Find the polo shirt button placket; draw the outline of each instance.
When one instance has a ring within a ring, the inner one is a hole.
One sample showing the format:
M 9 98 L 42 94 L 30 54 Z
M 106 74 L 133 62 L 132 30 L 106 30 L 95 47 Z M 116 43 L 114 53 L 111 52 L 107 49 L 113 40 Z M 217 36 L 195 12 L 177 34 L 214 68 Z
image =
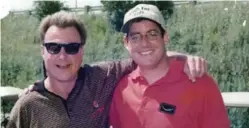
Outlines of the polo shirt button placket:
M 74 116 L 72 108 L 68 106 L 68 111 L 67 109 L 68 113 L 68 116 L 71 121 L 73 117 Z
M 72 113 L 72 108 L 70 108 L 69 107 L 68 112 Z
M 148 100 L 149 98 L 145 96 L 142 98 L 142 102 L 141 105 L 142 107 L 146 107 L 146 106 L 148 102 Z
M 67 101 L 67 105 L 69 117 L 72 118 L 74 115 L 73 110 L 72 106 L 73 108 L 73 106 L 70 101 Z

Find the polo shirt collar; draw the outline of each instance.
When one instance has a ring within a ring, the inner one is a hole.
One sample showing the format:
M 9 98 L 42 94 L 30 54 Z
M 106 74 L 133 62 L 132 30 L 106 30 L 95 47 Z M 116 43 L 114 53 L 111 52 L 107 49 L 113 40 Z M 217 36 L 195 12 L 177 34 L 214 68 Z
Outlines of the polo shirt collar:
M 164 81 L 170 82 L 174 82 L 179 80 L 182 76 L 183 78 L 183 75 L 187 75 L 183 72 L 184 64 L 184 62 L 179 61 L 175 60 L 174 60 L 170 61 L 170 62 L 168 71 L 164 77 Z M 130 73 L 129 77 L 133 80 L 140 80 L 138 79 L 142 80 L 140 79 L 145 77 L 143 76 L 139 67 L 135 67 L 137 68 L 132 72 Z
M 133 71 L 131 72 L 130 77 L 131 79 L 135 80 L 139 78 L 139 77 L 143 77 L 143 74 L 142 76 L 141 71 L 139 67 L 138 67 Z

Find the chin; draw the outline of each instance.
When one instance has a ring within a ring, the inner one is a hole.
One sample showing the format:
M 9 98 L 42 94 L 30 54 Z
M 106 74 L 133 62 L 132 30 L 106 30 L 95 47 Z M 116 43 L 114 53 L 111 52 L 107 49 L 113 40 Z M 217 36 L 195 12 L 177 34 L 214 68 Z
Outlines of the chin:
M 149 62 L 140 62 L 136 64 L 140 67 L 152 67 L 156 64 Z

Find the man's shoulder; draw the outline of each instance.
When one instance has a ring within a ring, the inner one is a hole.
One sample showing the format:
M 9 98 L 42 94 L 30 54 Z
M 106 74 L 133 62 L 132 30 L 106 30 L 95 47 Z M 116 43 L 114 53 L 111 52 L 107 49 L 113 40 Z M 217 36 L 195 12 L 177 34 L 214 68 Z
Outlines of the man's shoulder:
M 184 72 L 184 68 L 185 62 L 176 60 L 175 60 L 170 63 L 170 75 L 168 75 L 170 78 L 172 82 L 175 78 L 176 83 L 178 80 L 178 82 L 181 81 L 185 81 L 186 83 L 187 84 L 194 88 L 198 90 L 198 89 L 202 89 L 203 91 L 203 88 L 209 89 L 209 88 L 213 89 L 211 88 L 217 87 L 217 85 L 215 81 L 212 76 L 207 73 L 205 73 L 202 77 L 196 78 L 196 82 L 192 82 L 188 77 L 186 73 Z
M 164 80 L 170 83 L 177 83 L 181 82 L 182 83 L 184 81 L 189 81 L 188 77 L 184 72 L 184 62 L 176 60 L 171 60 L 169 64 L 168 72 L 167 73 L 165 77 L 164 76 Z
M 47 98 L 47 97 L 36 91 L 31 91 L 33 92 L 29 92 L 28 94 L 22 96 L 17 100 L 16 104 L 20 104 L 18 105 L 23 106 L 35 105 L 35 102 L 38 102 L 42 100 Z
M 119 67 L 134 66 L 132 65 L 133 63 L 131 59 L 117 59 L 115 60 L 109 60 L 96 62 L 89 65 L 91 68 L 96 69 L 106 70 L 114 67 L 121 66 Z
M 197 79 L 195 83 L 201 87 L 204 88 L 210 88 L 217 87 L 217 85 L 215 81 L 212 77 L 211 75 L 210 77 L 210 75 L 206 73 L 207 74 L 205 74 L 201 77 Z
M 208 74 L 204 74 L 202 77 L 197 79 L 196 82 L 193 83 L 192 89 L 199 93 L 200 94 L 205 97 L 207 96 L 210 97 L 215 97 L 220 96 L 221 93 L 218 85 L 214 79 Z
M 96 75 L 101 74 L 117 74 L 119 72 L 123 72 L 130 69 L 130 70 L 134 69 L 134 65 L 131 59 L 117 59 L 119 60 L 114 60 L 102 61 L 96 62 L 92 64 L 88 65 L 89 64 L 85 64 L 83 68 L 85 72 Z
M 106 72 L 112 68 L 113 66 L 114 68 L 115 63 L 119 63 L 115 61 L 98 61 L 100 62 L 96 62 L 91 64 L 84 64 L 84 66 L 79 70 L 82 71 L 89 73 L 95 73 Z
M 93 64 L 88 65 L 90 64 L 85 64 L 81 70 L 79 71 L 82 73 L 84 72 L 85 75 L 90 76 L 92 77 L 93 75 L 96 79 L 97 77 L 100 78 L 105 78 L 110 72 L 111 71 L 115 68 L 114 65 L 115 62 L 111 61 L 100 61 L 102 62 L 98 62 Z
M 90 64 L 91 67 L 94 68 L 98 67 L 99 68 L 105 68 L 113 65 L 118 64 L 126 60 L 121 59 L 117 59 L 115 60 L 108 60 L 98 61 Z
M 194 82 L 186 79 L 188 78 L 185 78 L 185 82 L 182 84 L 181 82 L 181 87 L 180 87 L 182 91 L 180 91 L 180 96 L 182 100 L 182 101 L 187 102 L 198 104 L 200 105 L 207 101 L 209 101 L 213 99 L 221 99 L 221 94 L 218 86 L 215 82 L 213 78 L 207 74 L 205 74 L 205 75 L 200 78 L 199 78 Z M 195 106 L 198 107 L 198 105 Z

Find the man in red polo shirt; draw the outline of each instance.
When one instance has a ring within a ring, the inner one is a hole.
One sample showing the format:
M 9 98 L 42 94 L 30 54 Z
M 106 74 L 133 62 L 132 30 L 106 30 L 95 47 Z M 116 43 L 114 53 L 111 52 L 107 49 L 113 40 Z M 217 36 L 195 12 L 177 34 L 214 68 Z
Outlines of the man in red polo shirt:
M 110 114 L 110 122 L 113 128 L 230 128 L 230 122 L 218 87 L 214 80 L 207 74 L 195 82 L 191 82 L 183 71 L 184 64 L 182 62 L 174 60 L 170 61 L 165 53 L 166 52 L 165 45 L 168 41 L 168 36 L 166 31 L 164 28 L 165 25 L 163 17 L 161 13 L 155 5 L 140 4 L 129 10 L 125 15 L 123 27 L 122 27 L 121 31 L 125 33 L 124 40 L 124 45 L 128 51 L 131 57 L 138 66 L 133 72 L 121 79 L 115 91 L 113 98 Z

